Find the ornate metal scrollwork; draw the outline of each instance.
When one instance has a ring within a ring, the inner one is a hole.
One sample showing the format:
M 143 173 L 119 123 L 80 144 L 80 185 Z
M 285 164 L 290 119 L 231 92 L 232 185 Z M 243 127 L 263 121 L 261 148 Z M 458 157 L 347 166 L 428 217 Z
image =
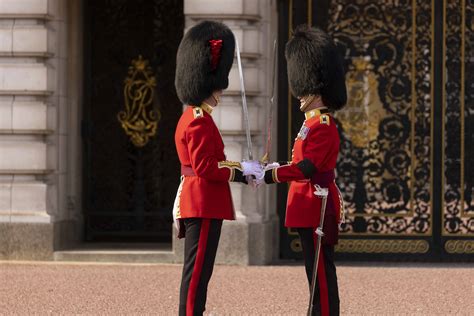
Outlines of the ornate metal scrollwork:
M 153 109 L 149 109 L 153 102 L 154 94 L 154 89 L 156 86 L 156 79 L 153 75 L 149 62 L 140 55 L 137 59 L 132 60 L 132 64 L 129 68 L 127 77 L 124 82 L 124 94 L 125 110 L 118 113 L 117 117 L 122 127 L 132 142 L 137 147 L 144 147 L 148 142 L 151 137 L 155 136 L 157 130 L 158 122 L 161 118 L 161 114 Z
M 340 252 L 357 253 L 427 253 L 429 250 L 429 243 L 425 240 L 383 240 L 377 239 L 373 240 L 369 239 L 341 239 L 336 247 L 336 251 Z
M 348 104 L 345 109 L 337 113 L 341 135 L 341 151 L 338 163 L 338 183 L 343 194 L 348 215 L 341 231 L 346 235 L 428 235 L 432 232 L 431 177 L 432 82 L 430 81 L 433 61 L 430 55 L 433 37 L 432 28 L 433 19 L 430 1 L 384 2 L 369 0 L 357 1 L 335 0 L 330 4 L 328 29 L 334 38 L 345 59 L 347 68 Z
M 474 58 L 474 7 L 473 2 L 448 0 L 444 2 L 444 13 L 445 19 L 443 44 L 445 53 L 444 74 L 444 113 L 442 117 L 443 131 L 443 152 L 442 158 L 443 168 L 443 235 L 474 236 L 474 167 L 468 162 L 472 161 L 474 152 L 473 148 L 474 134 L 472 127 L 474 108 L 474 89 L 472 84 L 473 80 Z M 445 245 L 461 245 L 463 241 L 450 241 Z M 453 248 L 446 248 L 449 254 Z
M 472 240 L 448 240 L 445 244 L 445 251 L 451 254 L 474 254 L 474 241 Z

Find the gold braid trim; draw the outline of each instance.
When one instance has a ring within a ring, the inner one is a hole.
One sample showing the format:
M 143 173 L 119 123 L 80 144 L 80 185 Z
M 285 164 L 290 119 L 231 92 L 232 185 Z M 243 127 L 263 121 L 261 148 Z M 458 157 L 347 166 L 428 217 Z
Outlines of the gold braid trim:
M 310 119 L 316 116 L 320 116 L 321 114 L 321 112 L 319 108 L 315 109 L 308 111 L 304 113 L 305 117 L 306 120 Z
M 230 172 L 229 181 L 230 182 L 234 181 L 235 175 L 235 170 L 234 168 L 230 168 Z
M 272 170 L 272 176 L 273 182 L 277 183 L 281 183 L 280 182 L 277 175 L 277 171 L 278 167 L 273 169 Z
M 241 166 L 240 162 L 229 161 L 225 160 L 227 161 L 222 161 L 218 162 L 218 167 L 221 168 L 236 168 L 240 170 L 242 170 L 242 166 Z
M 243 170 L 241 165 L 240 162 L 229 161 L 225 160 L 227 161 L 222 161 L 218 162 L 218 168 L 228 168 L 230 171 L 229 180 L 230 182 L 234 181 L 235 175 L 235 169 Z
M 210 115 L 211 115 L 213 110 L 212 106 L 211 106 L 207 103 L 203 102 L 200 107 L 201 107 L 201 109 L 208 113 Z

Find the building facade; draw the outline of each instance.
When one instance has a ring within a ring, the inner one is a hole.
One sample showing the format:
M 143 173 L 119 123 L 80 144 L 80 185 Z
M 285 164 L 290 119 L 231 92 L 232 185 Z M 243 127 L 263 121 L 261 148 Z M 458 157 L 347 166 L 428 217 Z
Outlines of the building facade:
M 472 166 L 474 142 L 473 122 L 474 4 L 470 1 L 414 1 L 244 0 L 171 0 L 167 1 L 123 0 L 0 0 L 0 224 L 0 259 L 136 261 L 147 262 L 181 262 L 183 241 L 175 238 L 171 223 L 171 211 L 180 175 L 179 164 L 174 147 L 174 129 L 182 109 L 174 89 L 175 54 L 183 32 L 200 20 L 213 19 L 224 22 L 233 30 L 241 49 L 254 155 L 261 158 L 266 143 L 273 81 L 276 85 L 271 159 L 288 160 L 292 144 L 302 120 L 294 98 L 289 95 L 283 47 L 295 25 L 307 23 L 326 29 L 335 39 L 346 61 L 349 102 L 345 110 L 336 115 L 343 140 L 338 168 L 338 183 L 346 201 L 347 214 L 338 251 L 341 258 L 364 259 L 439 260 L 470 260 L 474 251 L 474 172 Z M 287 186 L 263 186 L 257 190 L 237 184 L 231 184 L 237 220 L 224 224 L 217 260 L 222 263 L 241 264 L 268 264 L 280 259 L 295 259 L 302 254 L 296 232 L 282 227 Z M 229 161 L 245 159 L 247 150 L 236 61 L 230 75 L 230 84 L 213 116 L 222 133 Z M 273 41 L 277 39 L 277 72 L 273 74 Z

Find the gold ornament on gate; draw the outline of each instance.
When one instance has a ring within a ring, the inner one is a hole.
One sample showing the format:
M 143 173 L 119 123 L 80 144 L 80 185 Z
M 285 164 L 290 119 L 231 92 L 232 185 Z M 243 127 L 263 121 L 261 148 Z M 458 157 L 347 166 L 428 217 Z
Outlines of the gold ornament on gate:
M 379 131 L 379 124 L 388 114 L 384 108 L 378 92 L 379 81 L 376 74 L 373 70 L 373 66 L 369 57 L 356 57 L 352 59 L 352 64 L 348 73 L 346 82 L 347 84 L 348 100 L 347 104 L 343 110 L 337 112 L 336 117 L 342 124 L 348 136 L 354 145 L 359 148 L 366 148 L 370 142 L 377 138 Z
M 153 75 L 149 62 L 140 55 L 137 59 L 132 60 L 132 64 L 129 68 L 127 77 L 124 81 L 124 92 L 125 110 L 118 113 L 117 118 L 125 132 L 136 147 L 144 147 L 156 133 L 161 114 L 151 108 L 153 103 L 154 93 L 154 89 L 156 86 L 156 79 Z

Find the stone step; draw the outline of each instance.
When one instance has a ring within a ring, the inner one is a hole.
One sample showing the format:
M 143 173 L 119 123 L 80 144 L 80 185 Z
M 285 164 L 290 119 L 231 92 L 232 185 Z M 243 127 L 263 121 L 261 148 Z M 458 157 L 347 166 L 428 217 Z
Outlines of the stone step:
M 89 246 L 84 246 L 76 249 L 57 251 L 54 252 L 54 261 L 61 261 L 92 262 L 123 263 L 174 263 L 178 262 L 175 252 L 170 249 L 162 249 L 163 247 L 144 248 L 132 247 L 117 248 L 116 246 L 107 247 Z

